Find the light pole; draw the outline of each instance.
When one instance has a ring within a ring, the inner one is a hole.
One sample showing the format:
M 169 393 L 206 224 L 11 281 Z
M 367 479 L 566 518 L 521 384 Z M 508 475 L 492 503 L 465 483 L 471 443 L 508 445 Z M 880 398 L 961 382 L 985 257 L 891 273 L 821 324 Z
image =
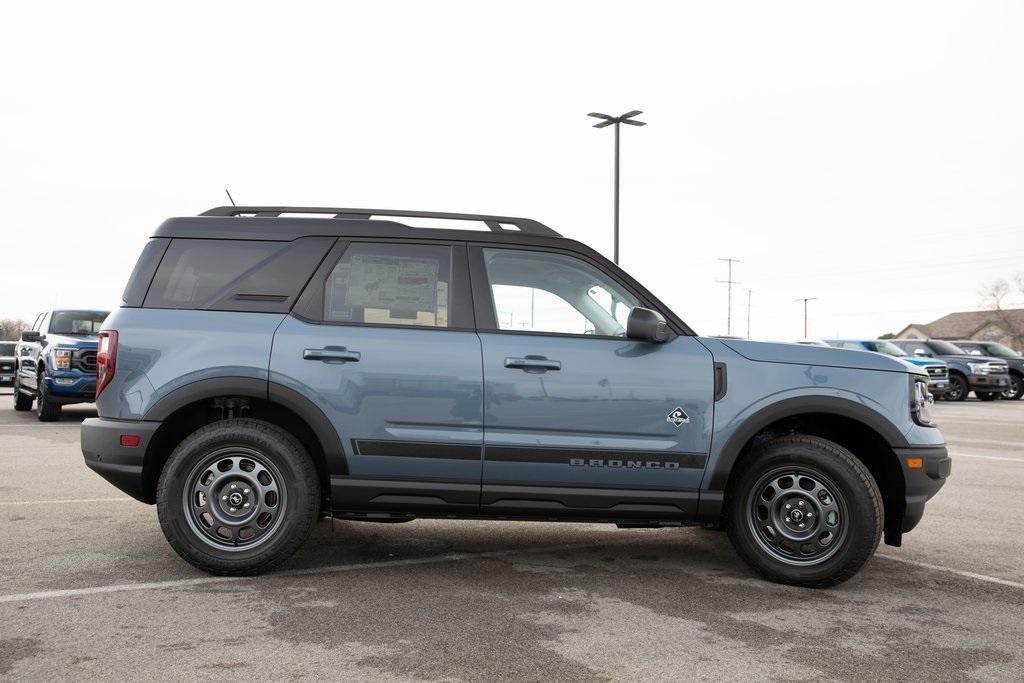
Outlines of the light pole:
M 751 300 L 752 290 L 748 289 L 746 290 L 747 296 L 747 332 L 746 336 L 748 340 L 751 338 L 750 331 L 751 333 Z
M 620 124 L 624 124 L 636 126 L 643 126 L 647 123 L 635 120 L 632 118 L 644 112 L 637 110 L 633 110 L 617 117 L 593 112 L 587 115 L 603 120 L 594 125 L 595 128 L 603 128 L 615 124 L 614 169 L 614 262 L 618 265 L 619 257 L 619 171 L 620 164 L 619 159 L 620 139 L 619 130 Z
M 726 334 L 731 336 L 731 293 L 732 285 L 741 283 L 732 280 L 732 264 L 740 262 L 738 259 L 730 258 L 720 258 L 717 260 L 727 262 L 728 266 L 728 273 L 727 280 L 718 280 L 715 282 L 727 284 L 727 329 Z
M 817 299 L 813 297 L 808 298 L 798 298 L 793 301 L 802 301 L 804 306 L 804 332 L 803 336 L 805 340 L 808 338 L 808 302 Z

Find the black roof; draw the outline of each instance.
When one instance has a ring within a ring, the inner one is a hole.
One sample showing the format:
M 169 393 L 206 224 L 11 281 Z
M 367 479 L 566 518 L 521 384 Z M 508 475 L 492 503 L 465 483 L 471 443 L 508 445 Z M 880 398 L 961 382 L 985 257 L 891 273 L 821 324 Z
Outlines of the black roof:
M 196 217 L 171 218 L 162 223 L 153 236 L 160 237 L 288 241 L 307 236 L 383 237 L 474 241 L 553 246 L 569 241 L 550 228 L 532 219 L 502 216 L 417 211 L 312 207 L 225 206 L 211 209 Z M 420 228 L 410 224 L 417 218 L 477 221 L 487 227 L 487 231 L 456 229 Z M 331 217 L 309 218 L 280 214 L 306 214 Z M 393 218 L 414 219 L 400 222 Z

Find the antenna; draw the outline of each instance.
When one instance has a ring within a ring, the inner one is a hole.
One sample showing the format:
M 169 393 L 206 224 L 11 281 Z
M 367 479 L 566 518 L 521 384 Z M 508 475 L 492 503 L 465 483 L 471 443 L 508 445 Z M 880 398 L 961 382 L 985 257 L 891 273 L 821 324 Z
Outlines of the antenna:
M 228 189 L 226 188 L 225 187 L 225 192 L 231 202 L 232 206 L 237 206 L 230 193 Z

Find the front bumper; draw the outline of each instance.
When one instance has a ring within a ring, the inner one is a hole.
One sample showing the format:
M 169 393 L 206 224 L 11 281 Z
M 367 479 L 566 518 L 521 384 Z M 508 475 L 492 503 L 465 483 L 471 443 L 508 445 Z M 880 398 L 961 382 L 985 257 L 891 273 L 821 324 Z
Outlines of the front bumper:
M 996 375 L 969 375 L 967 379 L 970 389 L 975 391 L 992 392 L 1001 392 L 1010 387 L 1009 374 L 998 374 Z
M 136 499 L 148 503 L 154 503 L 153 497 L 143 479 L 145 454 L 154 434 L 162 423 L 154 422 L 111 420 L 103 418 L 90 418 L 83 421 L 80 434 L 81 447 L 86 465 L 116 487 Z M 134 435 L 140 438 L 138 446 L 126 447 L 121 445 L 122 435 Z
M 905 507 L 901 532 L 905 533 L 911 531 L 919 522 L 923 516 L 926 502 L 940 490 L 951 473 L 951 461 L 946 446 L 925 446 L 894 449 L 900 460 L 903 471 L 905 484 Z M 908 465 L 908 459 L 919 458 L 923 460 L 923 467 L 911 469 Z
M 47 399 L 52 402 L 64 404 L 88 402 L 93 402 L 95 399 L 96 375 L 82 373 L 75 371 L 68 371 L 49 374 L 43 378 Z
M 943 379 L 929 380 L 927 387 L 929 391 L 933 396 L 940 397 L 946 394 L 949 389 L 949 382 L 948 378 L 941 378 Z

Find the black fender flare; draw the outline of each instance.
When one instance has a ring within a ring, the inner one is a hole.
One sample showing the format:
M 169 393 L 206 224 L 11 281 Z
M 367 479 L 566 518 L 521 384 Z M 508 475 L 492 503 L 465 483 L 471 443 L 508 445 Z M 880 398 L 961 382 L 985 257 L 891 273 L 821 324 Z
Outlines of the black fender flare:
M 290 388 L 268 380 L 249 377 L 218 377 L 200 380 L 184 385 L 172 391 L 160 399 L 149 408 L 143 417 L 145 421 L 163 421 L 178 410 L 197 401 L 225 396 L 256 398 L 278 404 L 300 417 L 311 429 L 319 441 L 325 457 L 327 469 L 330 474 L 348 474 L 347 463 L 339 434 L 322 409 L 307 397 Z
M 736 461 L 746 444 L 758 433 L 771 424 L 781 419 L 814 413 L 834 415 L 854 420 L 877 433 L 893 448 L 910 446 L 909 442 L 895 424 L 878 412 L 853 400 L 831 396 L 802 396 L 783 400 L 763 408 L 752 415 L 729 437 L 722 449 L 711 473 L 708 486 L 710 490 L 724 491 Z

